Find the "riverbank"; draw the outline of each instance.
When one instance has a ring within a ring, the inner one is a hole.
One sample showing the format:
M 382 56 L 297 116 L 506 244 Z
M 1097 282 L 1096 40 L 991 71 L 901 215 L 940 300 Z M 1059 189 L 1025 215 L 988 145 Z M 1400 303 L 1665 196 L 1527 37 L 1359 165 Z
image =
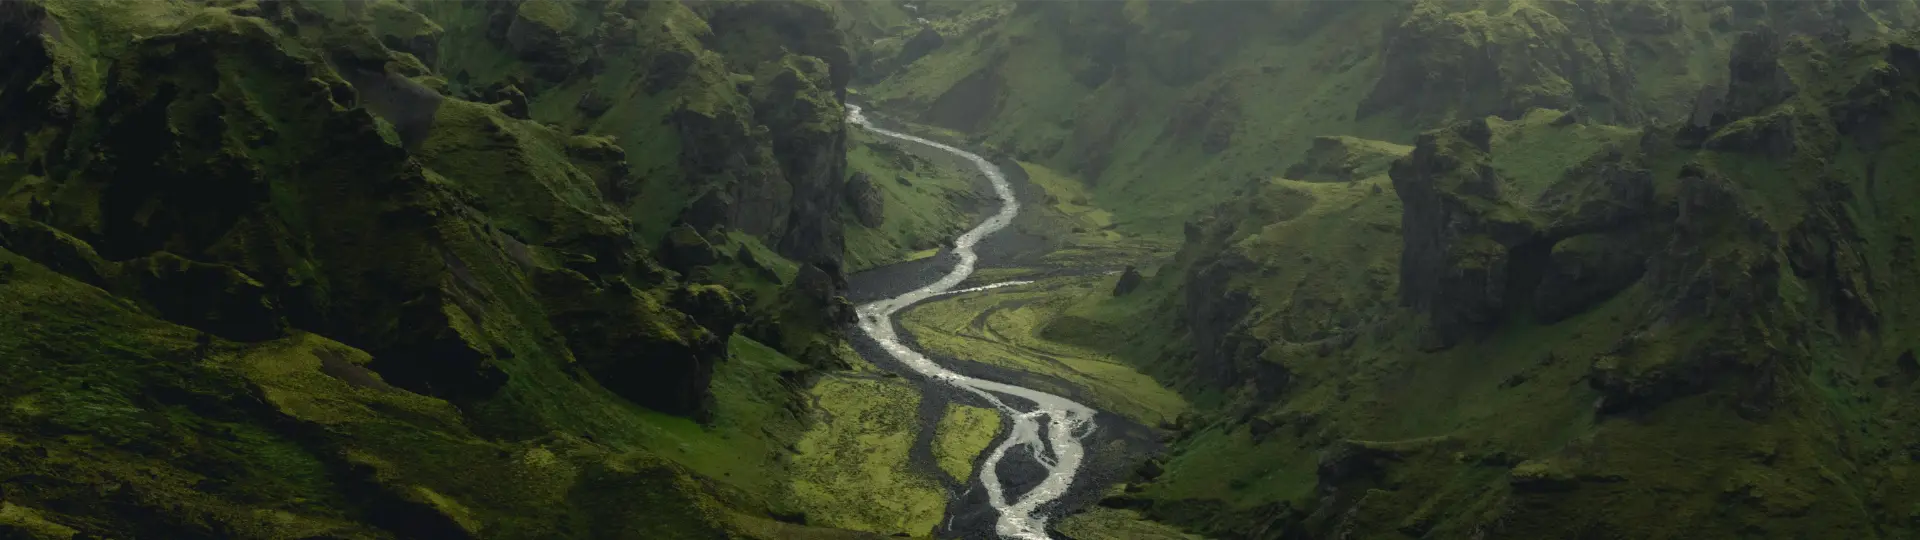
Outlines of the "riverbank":
M 1015 295 L 1028 302 L 1049 294 L 1080 294 L 1101 277 L 1089 275 L 1113 270 L 1061 264 L 1047 257 L 1059 248 L 1086 246 L 1072 243 L 1072 235 L 1085 235 L 1087 227 L 1061 224 L 1062 219 L 1088 219 L 1057 211 L 1058 187 L 1037 185 L 1019 163 L 1005 162 L 1010 191 L 1039 202 L 1013 218 L 1011 226 L 981 239 L 973 248 L 982 272 L 1027 274 L 1043 278 L 1041 283 L 930 299 L 888 316 L 895 328 L 903 329 L 895 339 L 959 376 L 1035 388 L 1081 400 L 1090 397 L 1121 395 L 1130 392 L 1156 396 L 1154 406 L 1122 406 L 1125 415 L 1104 409 L 1093 414 L 1091 430 L 1078 443 L 1087 453 L 1067 490 L 1040 507 L 1041 519 L 1061 523 L 1057 518 L 1091 507 L 1118 483 L 1127 479 L 1139 463 L 1159 450 L 1160 432 L 1149 425 L 1185 409 L 1185 402 L 1143 376 L 1132 373 L 1132 387 L 1119 392 L 1109 387 L 1091 393 L 1087 371 L 1035 369 L 1058 361 L 1042 343 L 1007 344 L 991 363 L 959 358 L 960 346 L 924 346 L 923 335 L 950 344 L 957 336 L 938 334 L 907 320 L 908 313 L 953 311 L 951 307 L 998 295 Z M 954 411 L 990 410 L 997 405 L 982 395 L 930 377 L 899 361 L 871 336 L 861 335 L 853 343 L 864 358 L 920 388 L 922 395 L 913 406 L 921 420 L 910 455 L 912 474 L 939 471 L 956 457 L 939 451 L 953 440 L 939 427 L 951 424 Z M 850 299 L 861 304 L 898 296 L 945 277 L 961 257 L 950 247 L 932 257 L 873 269 L 850 276 Z M 941 537 L 993 537 L 1001 517 L 989 495 L 989 483 L 978 475 L 953 484 L 955 494 L 935 535 Z M 1015 445 L 992 479 L 1005 493 L 1022 494 L 1047 479 L 1049 471 Z M 1003 416 L 988 448 L 1000 448 L 1012 434 L 1012 423 Z M 1001 405 L 1020 410 L 1032 409 L 1032 401 L 993 393 Z M 1077 531 L 1099 530 L 1103 525 L 1084 519 L 1076 522 Z M 980 471 L 989 455 L 972 455 L 969 470 Z M 1126 366 L 1113 363 L 1110 375 L 1125 378 Z M 1102 514 L 1101 523 L 1127 521 Z M 935 474 L 953 482 L 951 474 Z M 1095 399 L 1096 405 L 1115 401 Z M 981 280 L 968 278 L 968 287 Z

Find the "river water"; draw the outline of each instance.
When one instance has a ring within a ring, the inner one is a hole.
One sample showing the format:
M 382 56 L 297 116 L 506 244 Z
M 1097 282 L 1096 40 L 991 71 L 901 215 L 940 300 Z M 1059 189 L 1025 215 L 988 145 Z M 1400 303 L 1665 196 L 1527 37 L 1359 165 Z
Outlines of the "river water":
M 1048 540 L 1047 519 L 1042 507 L 1063 497 L 1071 487 L 1085 455 L 1081 440 L 1095 429 L 1095 410 L 1071 400 L 1029 388 L 965 376 L 947 369 L 901 342 L 893 315 L 917 303 L 941 295 L 1019 285 L 1026 282 L 1007 282 L 957 291 L 953 289 L 971 275 L 979 258 L 974 247 L 983 239 L 1009 225 L 1021 208 L 1001 169 L 979 155 L 930 140 L 873 126 L 857 105 L 847 105 L 849 121 L 869 131 L 890 138 L 928 146 L 964 158 L 987 177 L 1002 203 L 1001 210 L 955 240 L 952 252 L 957 261 L 951 271 L 932 283 L 894 297 L 858 306 L 861 330 L 877 342 L 886 353 L 926 378 L 982 397 L 1011 419 L 1012 428 L 1000 444 L 989 453 L 978 470 L 979 479 L 988 492 L 990 505 L 999 512 L 995 530 L 1001 537 L 1022 540 Z M 1034 460 L 1046 473 L 1045 478 L 1025 493 L 1009 493 L 1001 484 L 999 470 L 1002 461 L 1009 458 Z M 1008 403 L 1001 396 L 1015 396 L 1035 405 L 1027 410 Z M 1027 452 L 1010 452 L 1023 447 Z

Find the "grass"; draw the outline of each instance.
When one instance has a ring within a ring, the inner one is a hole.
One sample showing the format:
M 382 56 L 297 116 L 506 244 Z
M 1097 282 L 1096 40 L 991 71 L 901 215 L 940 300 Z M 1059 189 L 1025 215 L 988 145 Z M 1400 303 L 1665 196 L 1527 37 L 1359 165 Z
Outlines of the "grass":
M 1135 511 L 1102 507 L 1094 507 L 1086 511 L 1066 517 L 1057 527 L 1060 532 L 1076 540 L 1199 540 L 1204 537 L 1188 534 L 1174 527 L 1145 519 Z
M 1101 277 L 1055 279 L 1039 284 L 959 295 L 918 305 L 901 316 L 902 325 L 928 352 L 1001 367 L 1049 378 L 1040 389 L 1068 395 L 1098 408 L 1120 414 L 1149 425 L 1171 420 L 1188 408 L 1183 398 L 1113 356 L 1080 346 L 1040 338 L 1038 331 L 1079 295 L 1104 294 L 1113 279 Z
M 716 404 L 713 421 L 706 426 L 685 418 L 644 410 L 638 411 L 644 426 L 639 446 L 653 449 L 662 457 L 682 465 L 703 476 L 736 489 L 765 506 L 783 507 L 786 503 L 779 498 L 786 488 L 781 482 L 787 468 L 780 454 L 787 443 L 797 438 L 806 425 L 788 406 L 788 393 L 793 391 L 782 375 L 803 370 L 805 366 L 743 336 L 734 336 L 730 343 L 730 358 L 717 366 L 711 386 Z
M 1528 205 L 1542 192 L 1559 180 L 1564 172 L 1577 166 L 1580 162 L 1610 146 L 1617 147 L 1633 144 L 1641 131 L 1617 126 L 1578 124 L 1551 126 L 1552 122 L 1565 114 L 1558 111 L 1536 109 L 1519 119 L 1511 122 L 1491 118 L 1488 123 L 1494 134 L 1492 142 L 1493 165 L 1503 181 L 1505 189 L 1504 198 Z
M 818 381 L 809 393 L 815 404 L 815 421 L 794 447 L 799 451 L 790 459 L 794 474 L 790 486 L 797 509 L 805 514 L 808 524 L 888 534 L 899 532 L 920 536 L 928 535 L 943 516 L 947 498 L 941 483 L 922 475 L 909 461 L 911 447 L 921 427 L 917 411 L 920 395 L 915 387 L 901 380 L 830 375 Z
M 957 482 L 966 483 L 972 478 L 974 463 L 999 433 L 1001 428 L 1000 412 L 996 409 L 975 407 L 950 402 L 937 425 L 933 453 L 941 469 Z
M 899 142 L 856 128 L 851 134 L 848 156 L 848 168 L 851 174 L 867 174 L 882 196 L 884 222 L 877 227 L 869 228 L 860 223 L 849 210 L 843 211 L 842 220 L 846 225 L 846 267 L 852 272 L 923 258 L 937 253 L 941 246 L 974 225 L 994 204 L 983 177 L 968 164 L 942 152 L 916 144 Z

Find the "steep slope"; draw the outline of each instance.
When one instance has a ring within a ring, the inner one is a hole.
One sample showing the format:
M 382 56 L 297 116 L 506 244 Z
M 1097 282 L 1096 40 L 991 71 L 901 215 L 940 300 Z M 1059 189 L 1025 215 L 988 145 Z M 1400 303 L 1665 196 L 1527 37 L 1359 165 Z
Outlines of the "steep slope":
M 1920 102 L 1920 54 L 1909 42 L 1756 32 L 1737 36 L 1727 65 L 1727 90 L 1710 92 L 1682 122 L 1642 128 L 1582 125 L 1560 111 L 1534 110 L 1514 120 L 1474 119 L 1426 133 L 1384 173 L 1343 182 L 1265 179 L 1187 230 L 1188 244 L 1132 297 L 1087 306 L 1054 323 L 1059 336 L 1150 349 L 1140 359 L 1193 394 L 1212 397 L 1213 411 L 1189 420 L 1169 457 L 1142 470 L 1129 492 L 1106 501 L 1212 535 L 1257 538 L 1389 537 L 1466 538 L 1904 538 L 1912 535 L 1909 449 L 1920 437 L 1905 419 L 1914 377 L 1911 300 L 1920 283 L 1913 269 L 1910 171 Z M 1317 148 L 1292 170 L 1318 174 L 1329 161 L 1371 172 L 1392 152 L 1341 159 Z
M 1123 227 L 1173 238 L 1185 218 L 1225 198 L 1248 179 L 1273 177 L 1317 136 L 1337 133 L 1410 145 L 1418 132 L 1453 120 L 1495 115 L 1513 120 L 1533 107 L 1577 109 L 1582 118 L 1627 125 L 1684 117 L 1702 85 L 1725 84 L 1720 72 L 1735 33 L 1768 25 L 1788 31 L 1846 28 L 1871 35 L 1909 23 L 1917 13 L 1911 2 L 1702 2 L 1430 1 L 1407 2 L 912 2 L 927 21 L 863 44 L 859 53 L 867 94 L 884 108 L 971 135 L 982 144 L 1003 148 L 1016 157 L 1075 174 L 1097 185 L 1098 202 L 1116 212 Z
M 0 362 L 7 372 L 0 416 L 0 535 L 40 538 L 159 536 L 174 538 L 592 538 L 861 537 L 771 521 L 791 504 L 782 452 L 805 428 L 796 390 L 810 371 L 843 364 L 834 318 L 850 314 L 837 282 L 844 129 L 839 122 L 844 54 L 818 6 L 633 2 L 101 2 L 49 0 L 0 4 L 0 305 Z

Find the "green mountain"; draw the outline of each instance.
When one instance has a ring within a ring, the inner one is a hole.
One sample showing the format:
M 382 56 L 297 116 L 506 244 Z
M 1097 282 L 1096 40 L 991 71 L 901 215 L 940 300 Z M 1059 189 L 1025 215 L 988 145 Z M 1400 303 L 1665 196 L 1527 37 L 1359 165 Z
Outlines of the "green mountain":
M 899 341 L 953 372 L 1023 387 L 1100 410 L 1071 433 L 1085 460 L 1056 500 L 1027 517 L 1072 540 L 1234 538 L 1904 538 L 1920 536 L 1920 432 L 1912 426 L 1920 293 L 1912 177 L 1920 167 L 1920 8 L 1912 1 L 1447 0 L 1226 2 L 1222 1 L 14 0 L 0 9 L 0 538 L 573 538 L 694 539 L 993 538 L 1000 510 L 982 475 L 1013 499 L 1048 476 L 1060 449 L 1007 416 L 1027 404 L 960 391 L 899 362 L 861 334 L 854 305 L 933 283 L 956 259 L 954 238 L 1002 206 L 975 162 L 845 122 L 851 102 L 881 126 L 973 150 L 1002 171 L 1023 211 L 975 248 L 980 266 L 952 291 L 898 312 Z
M 1704 86 L 1724 86 L 1726 55 L 1738 33 L 1767 26 L 1790 32 L 1847 29 L 1864 36 L 1910 25 L 1920 14 L 1910 2 L 1462 1 L 1302 2 L 1111 1 L 1107 2 L 909 2 L 926 22 L 896 21 L 892 34 L 866 41 L 855 54 L 865 97 L 887 111 L 966 133 L 972 140 L 1081 177 L 1098 188 L 1098 201 L 1119 214 L 1124 226 L 1172 236 L 1183 221 L 1252 180 L 1278 176 L 1321 135 L 1345 135 L 1410 144 L 1418 133 L 1449 121 L 1495 115 L 1513 119 L 1533 108 L 1572 110 L 1601 123 L 1632 125 L 1683 118 Z M 886 20 L 870 2 L 847 2 L 862 25 Z
M 809 3 L 713 2 L 97 1 L 33 0 L 0 4 L 0 306 L 0 536 L 11 538 L 836 538 L 862 535 L 775 522 L 795 505 L 786 453 L 811 422 L 801 394 L 813 372 L 844 367 L 851 356 L 834 321 L 851 317 L 842 274 L 847 139 L 840 100 L 853 68 L 827 7 Z
M 1909 168 L 1920 62 L 1911 33 L 1916 7 L 1908 2 L 1416 2 L 912 2 L 923 21 L 900 22 L 856 52 L 858 94 L 889 110 L 1082 179 L 1123 230 L 1184 242 L 1134 286 L 1074 293 L 1074 306 L 1030 325 L 1038 336 L 1122 357 L 1194 402 L 1167 451 L 1100 503 L 1218 538 L 1902 538 L 1914 536 L 1911 451 L 1920 435 L 1905 422 L 1916 367 L 1904 297 L 1914 294 Z

